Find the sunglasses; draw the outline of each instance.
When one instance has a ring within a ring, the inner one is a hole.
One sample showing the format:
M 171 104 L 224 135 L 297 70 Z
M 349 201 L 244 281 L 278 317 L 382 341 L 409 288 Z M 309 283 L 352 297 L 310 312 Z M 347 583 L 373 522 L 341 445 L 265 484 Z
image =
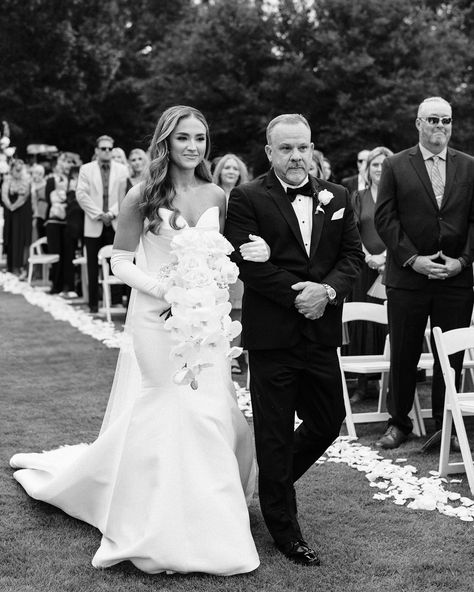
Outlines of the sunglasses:
M 104 151 L 111 151 L 114 149 L 110 147 L 99 147 L 99 150 Z
M 363 163 L 367 161 L 363 159 L 362 159 L 358 159 L 357 162 L 359 163 Z
M 144 159 L 140 157 L 136 157 L 138 158 L 132 158 L 131 161 L 132 162 L 140 161 Z
M 450 125 L 452 122 L 452 117 L 444 117 L 442 118 L 434 116 L 429 116 L 431 117 L 423 118 L 419 118 L 420 120 L 425 121 L 431 125 L 438 125 L 440 121 L 444 125 Z

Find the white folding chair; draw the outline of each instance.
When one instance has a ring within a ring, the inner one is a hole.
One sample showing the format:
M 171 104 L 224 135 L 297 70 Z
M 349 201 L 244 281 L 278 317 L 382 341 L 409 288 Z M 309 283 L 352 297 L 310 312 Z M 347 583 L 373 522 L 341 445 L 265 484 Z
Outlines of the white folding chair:
M 45 247 L 47 244 L 47 237 L 42 237 L 31 244 L 29 248 L 28 267 L 28 276 L 27 281 L 31 286 L 34 267 L 36 265 L 40 265 L 42 269 L 42 277 L 43 285 L 47 284 L 48 272 L 49 267 L 53 264 L 59 262 L 60 258 L 59 254 L 49 254 L 44 252 Z
M 466 473 L 471 493 L 474 493 L 474 467 L 472 454 L 466 432 L 463 416 L 474 415 L 474 392 L 458 392 L 455 383 L 455 374 L 450 364 L 448 356 L 460 351 L 474 350 L 474 327 L 470 327 L 451 330 L 443 333 L 439 327 L 434 327 L 433 332 L 442 371 L 446 387 L 439 465 L 440 476 L 446 476 L 450 474 L 464 472 Z M 453 421 L 459 443 L 463 462 L 449 462 L 451 433 Z
M 373 355 L 355 355 L 343 356 L 338 350 L 342 378 L 344 402 L 346 413 L 346 426 L 349 435 L 356 437 L 355 424 L 387 421 L 390 417 L 386 409 L 386 400 L 388 388 L 388 382 L 390 367 L 390 352 L 389 339 L 387 335 L 383 354 Z M 376 411 L 353 413 L 351 405 L 345 377 L 345 373 L 366 374 L 381 374 L 379 397 Z M 342 317 L 343 323 L 358 321 L 374 322 L 379 324 L 388 326 L 387 310 L 385 305 L 365 302 L 348 302 L 344 304 Z M 417 391 L 415 392 L 414 405 L 410 414 L 414 427 L 413 431 L 417 435 L 425 435 L 426 433 Z M 433 361 L 431 354 L 422 354 L 418 367 L 424 369 L 432 367 Z
M 81 270 L 81 278 L 82 298 L 87 300 L 88 296 L 88 280 L 87 263 L 87 259 L 86 250 L 87 249 L 83 248 L 83 253 L 81 256 L 74 258 L 72 262 L 74 266 L 80 266 Z
M 99 250 L 98 257 L 99 265 L 101 269 L 100 278 L 100 282 L 102 286 L 103 302 L 103 306 L 100 310 L 101 313 L 105 313 L 108 322 L 111 322 L 111 314 L 123 314 L 127 311 L 125 307 L 112 307 L 111 290 L 111 286 L 124 285 L 124 282 L 110 272 L 110 257 L 111 259 L 113 245 L 106 245 Z

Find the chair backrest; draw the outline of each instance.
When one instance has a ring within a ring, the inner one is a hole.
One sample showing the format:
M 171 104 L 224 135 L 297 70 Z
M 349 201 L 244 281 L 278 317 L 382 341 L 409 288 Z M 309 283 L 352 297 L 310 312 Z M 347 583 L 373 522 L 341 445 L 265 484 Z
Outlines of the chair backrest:
M 347 302 L 343 304 L 342 319 L 343 322 L 360 321 L 369 321 L 387 325 L 388 323 L 387 309 L 385 305 L 365 302 Z
M 439 326 L 432 329 L 441 367 L 445 381 L 446 387 L 451 387 L 455 392 L 454 372 L 451 367 L 449 360 L 449 355 L 466 350 L 474 349 L 474 327 L 473 326 L 450 330 L 443 333 Z
M 109 262 L 112 255 L 113 244 L 109 244 L 101 248 L 98 253 L 98 261 L 102 268 L 102 276 L 104 280 L 107 280 L 111 274 L 109 266 Z
M 38 239 L 31 244 L 29 248 L 29 256 L 44 254 L 44 249 L 43 247 L 47 245 L 47 237 L 43 237 Z

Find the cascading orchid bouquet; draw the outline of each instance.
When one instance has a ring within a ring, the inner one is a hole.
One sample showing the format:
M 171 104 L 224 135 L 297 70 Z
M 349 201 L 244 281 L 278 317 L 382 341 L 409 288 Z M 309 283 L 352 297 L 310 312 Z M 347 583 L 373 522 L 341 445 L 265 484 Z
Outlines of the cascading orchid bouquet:
M 174 237 L 171 243 L 171 251 L 177 261 L 166 270 L 170 287 L 165 294 L 165 298 L 170 304 L 170 315 L 165 322 L 165 328 L 170 331 L 176 344 L 170 352 L 170 358 L 178 367 L 174 375 L 174 382 L 181 385 L 189 385 L 194 389 L 198 388 L 198 376 L 202 369 L 212 366 L 217 353 L 233 358 L 242 354 L 242 348 L 230 346 L 230 342 L 241 333 L 241 322 L 231 320 L 228 286 L 238 279 L 238 267 L 228 258 L 233 248 L 227 239 L 217 231 L 188 227 Z

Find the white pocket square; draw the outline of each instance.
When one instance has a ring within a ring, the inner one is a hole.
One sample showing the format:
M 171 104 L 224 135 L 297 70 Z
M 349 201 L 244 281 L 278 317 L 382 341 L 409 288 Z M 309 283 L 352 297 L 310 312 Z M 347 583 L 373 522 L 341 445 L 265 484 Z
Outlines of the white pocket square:
M 333 213 L 331 220 L 337 220 L 342 218 L 344 214 L 345 208 L 342 208 Z

